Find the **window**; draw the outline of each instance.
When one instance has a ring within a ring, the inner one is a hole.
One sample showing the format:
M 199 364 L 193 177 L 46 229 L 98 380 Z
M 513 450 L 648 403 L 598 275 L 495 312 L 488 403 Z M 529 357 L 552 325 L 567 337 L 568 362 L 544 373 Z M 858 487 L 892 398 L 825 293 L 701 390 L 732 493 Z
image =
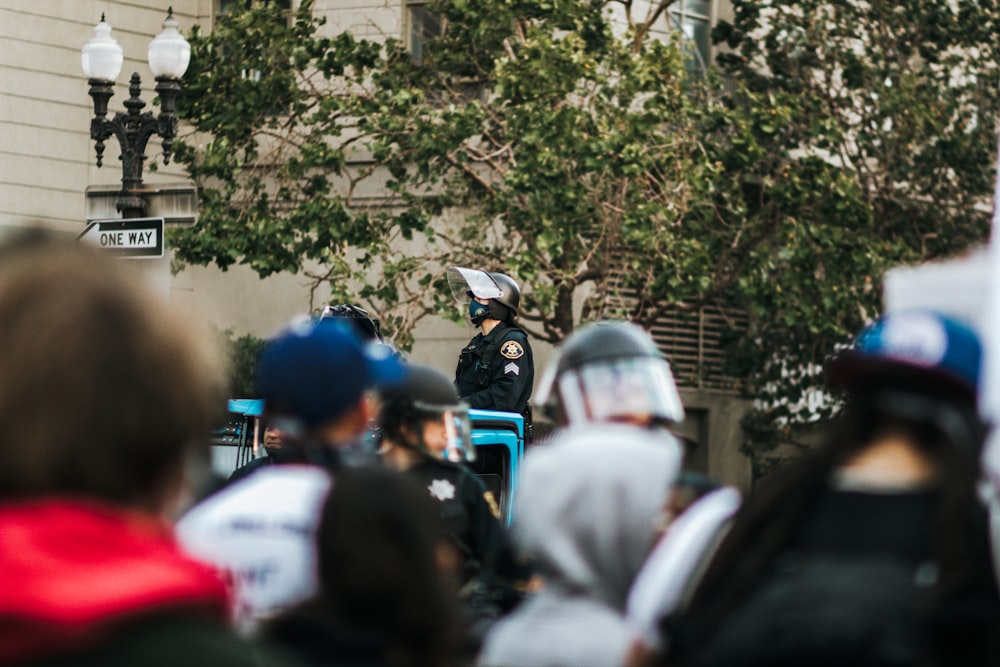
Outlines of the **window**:
M 672 27 L 682 31 L 686 42 L 685 49 L 687 57 L 687 67 L 690 72 L 701 74 L 705 72 L 710 61 L 711 4 L 710 0 L 677 0 L 670 8 L 670 20 Z
M 407 2 L 406 8 L 408 28 L 408 46 L 413 62 L 420 64 L 423 60 L 424 47 L 429 40 L 440 37 L 443 32 L 443 22 L 440 16 L 428 9 L 426 2 Z

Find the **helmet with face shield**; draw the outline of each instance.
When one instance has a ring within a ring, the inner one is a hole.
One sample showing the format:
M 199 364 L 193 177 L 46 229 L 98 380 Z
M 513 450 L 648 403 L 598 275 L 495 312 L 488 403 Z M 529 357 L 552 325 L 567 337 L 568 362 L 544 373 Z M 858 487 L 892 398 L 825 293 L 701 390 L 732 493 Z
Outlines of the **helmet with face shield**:
M 461 402 L 454 386 L 450 379 L 440 371 L 427 366 L 407 364 L 403 380 L 387 388 L 382 392 L 381 423 L 383 439 L 391 443 L 435 458 L 456 462 L 474 460 L 475 454 L 471 442 L 471 430 L 468 413 L 468 406 Z
M 520 286 L 507 274 L 457 267 L 449 267 L 447 273 L 448 283 L 454 297 L 460 304 L 468 304 L 474 299 L 487 300 L 487 307 L 477 314 L 470 312 L 474 324 L 479 325 L 484 317 L 511 323 L 518 313 L 520 301 Z
M 539 384 L 536 400 L 548 417 L 559 424 L 573 424 L 581 422 L 624 422 L 645 425 L 667 425 L 682 422 L 684 411 L 669 364 L 648 334 L 637 325 L 623 321 L 586 324 L 572 333 L 556 350 Z

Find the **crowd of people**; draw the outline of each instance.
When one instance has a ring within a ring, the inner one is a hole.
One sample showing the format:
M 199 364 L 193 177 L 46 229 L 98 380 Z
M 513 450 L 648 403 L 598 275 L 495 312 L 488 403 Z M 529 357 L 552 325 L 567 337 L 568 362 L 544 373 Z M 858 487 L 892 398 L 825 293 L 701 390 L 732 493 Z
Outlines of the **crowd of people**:
M 645 331 L 627 322 L 586 323 L 555 349 L 532 404 L 557 427 L 554 436 L 529 448 L 521 473 L 514 524 L 507 529 L 494 496 L 471 470 L 470 406 L 529 414 L 535 372 L 528 336 L 516 323 L 521 289 L 507 274 L 452 267 L 448 282 L 480 332 L 461 353 L 455 376 L 405 361 L 384 340 L 376 320 L 352 305 L 291 324 L 264 347 L 256 374 L 264 408 L 264 455 L 220 484 L 206 483 L 207 435 L 223 416 L 222 369 L 181 318 L 93 250 L 34 231 L 0 246 L 0 421 L 5 425 L 0 476 L 0 665 L 180 665 L 462 667 L 847 665 L 911 666 L 995 663 L 1000 657 L 1000 602 L 988 513 L 979 497 L 980 455 L 988 430 L 976 411 L 983 350 L 975 330 L 932 310 L 890 313 L 870 324 L 828 367 L 829 383 L 844 403 L 823 444 L 779 471 L 749 497 L 683 469 L 687 444 L 676 432 L 685 412 L 668 363 Z

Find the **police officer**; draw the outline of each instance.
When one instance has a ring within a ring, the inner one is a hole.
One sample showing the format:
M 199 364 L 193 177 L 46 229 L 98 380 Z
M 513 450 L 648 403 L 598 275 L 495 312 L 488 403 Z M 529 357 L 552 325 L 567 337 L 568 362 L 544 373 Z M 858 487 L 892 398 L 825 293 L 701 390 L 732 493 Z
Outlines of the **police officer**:
M 647 332 L 637 325 L 623 321 L 602 321 L 581 326 L 566 338 L 556 349 L 539 383 L 537 401 L 546 416 L 561 428 L 587 430 L 609 422 L 638 426 L 654 440 L 681 457 L 684 449 L 680 438 L 670 430 L 683 422 L 684 409 L 668 362 Z M 660 641 L 658 623 L 661 616 L 677 607 L 683 600 L 739 504 L 740 494 L 732 487 L 721 487 L 702 475 L 688 471 L 673 480 L 666 511 L 661 518 L 664 527 L 677 516 L 678 501 L 690 494 L 699 497 L 685 507 L 686 520 L 665 533 L 633 580 L 625 607 L 626 616 L 648 646 L 657 646 Z
M 622 422 L 642 426 L 669 427 L 684 420 L 684 409 L 668 362 L 662 355 L 649 335 L 637 325 L 622 321 L 603 321 L 582 326 L 565 339 L 552 357 L 540 382 L 537 400 L 548 417 L 559 426 L 574 425 L 583 422 Z
M 514 324 L 520 300 L 520 289 L 516 282 L 505 274 L 450 266 L 447 276 L 453 294 L 459 302 L 468 305 L 471 322 L 482 330 L 461 352 L 455 379 L 460 396 L 470 407 L 515 412 L 524 414 L 532 391 L 534 376 L 532 352 L 525 332 Z
M 405 379 L 383 392 L 381 409 L 382 439 L 380 454 L 386 464 L 416 479 L 432 498 L 439 502 L 444 527 L 459 557 L 456 568 L 467 604 L 474 598 L 475 614 L 487 624 L 515 601 L 513 574 L 509 569 L 514 560 L 506 530 L 501 523 L 498 503 L 479 478 L 460 462 L 474 459 L 467 406 L 460 401 L 454 386 L 445 374 L 429 366 L 407 365 Z
M 443 373 L 427 366 L 408 364 L 404 379 L 383 393 L 381 410 L 382 440 L 379 451 L 384 463 L 415 477 L 420 477 L 429 494 L 441 503 L 442 516 L 471 569 L 492 565 L 498 549 L 504 544 L 498 504 L 479 478 L 459 462 L 471 460 L 475 457 L 471 442 L 467 406 L 461 403 L 453 385 Z

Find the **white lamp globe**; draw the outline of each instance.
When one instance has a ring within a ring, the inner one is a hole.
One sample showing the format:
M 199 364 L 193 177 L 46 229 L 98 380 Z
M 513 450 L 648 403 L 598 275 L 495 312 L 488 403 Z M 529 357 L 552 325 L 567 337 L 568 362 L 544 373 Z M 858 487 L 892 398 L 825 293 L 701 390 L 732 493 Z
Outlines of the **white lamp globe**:
M 179 79 L 183 76 L 190 62 L 190 45 L 184 37 L 178 32 L 178 21 L 172 16 L 172 6 L 163 25 L 163 31 L 150 42 L 147 55 L 150 68 L 155 77 L 163 77 Z
M 95 36 L 82 48 L 81 59 L 83 72 L 87 78 L 114 82 L 120 72 L 123 64 L 123 50 L 116 40 L 110 36 L 111 28 L 102 14 L 101 20 L 94 28 Z

